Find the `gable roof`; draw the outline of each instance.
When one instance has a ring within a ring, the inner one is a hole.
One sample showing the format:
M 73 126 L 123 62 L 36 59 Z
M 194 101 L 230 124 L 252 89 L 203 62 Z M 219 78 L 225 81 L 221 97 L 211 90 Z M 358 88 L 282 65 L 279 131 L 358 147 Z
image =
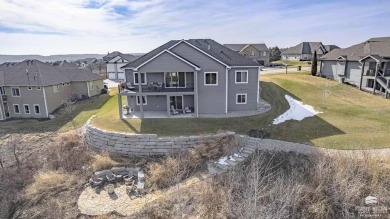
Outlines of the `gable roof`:
M 365 57 L 369 55 L 377 55 L 381 57 L 390 58 L 390 37 L 379 37 L 377 38 L 372 38 L 362 43 L 357 44 L 343 49 L 335 49 L 325 55 L 321 57 L 321 60 L 336 60 L 340 55 L 351 61 L 358 61 Z
M 103 57 L 102 56 L 103 61 L 107 62 L 108 61 L 117 56 L 122 53 L 119 53 L 121 52 L 115 51 L 111 53 L 109 53 Z
M 334 49 L 339 49 L 341 48 L 335 45 L 324 45 L 324 47 L 327 53 L 328 52 L 329 52 L 333 50 Z
M 324 50 L 323 46 L 321 42 L 303 42 L 293 47 L 291 47 L 283 52 L 281 53 L 284 54 L 299 54 L 297 55 L 306 54 L 314 54 L 314 50 L 315 51 L 319 48 L 323 49 Z
M 239 52 L 246 48 L 250 46 L 252 46 L 258 50 L 261 51 L 267 51 L 269 50 L 265 43 L 259 43 L 257 44 L 225 44 L 223 45 L 234 51 Z
M 114 56 L 109 59 L 106 60 L 108 61 L 104 61 L 107 63 L 111 61 L 113 59 L 119 56 L 124 59 L 128 61 L 129 62 L 130 62 L 138 58 L 139 57 L 129 54 L 125 54 L 118 52 L 118 54 Z
M 123 68 L 136 68 L 147 61 L 151 59 L 165 50 L 167 50 L 173 53 L 171 49 L 180 44 L 181 43 L 185 43 L 189 45 L 213 59 L 217 61 L 226 66 L 259 66 L 259 63 L 249 59 L 213 40 L 209 39 L 190 39 L 188 40 L 172 40 L 147 53 L 135 60 L 122 67 Z M 185 60 L 190 62 L 196 66 L 198 65 L 190 60 Z
M 5 69 L 13 66 L 19 63 L 17 62 L 4 62 L 6 63 L 2 63 L 0 66 L 0 70 L 3 69 Z
M 55 66 L 36 60 L 26 60 L 19 63 L 14 66 L 2 70 L 3 85 L 8 86 L 45 86 L 76 81 L 91 81 L 103 79 L 101 77 L 91 72 L 85 70 L 81 70 L 73 67 L 68 66 L 68 67 Z

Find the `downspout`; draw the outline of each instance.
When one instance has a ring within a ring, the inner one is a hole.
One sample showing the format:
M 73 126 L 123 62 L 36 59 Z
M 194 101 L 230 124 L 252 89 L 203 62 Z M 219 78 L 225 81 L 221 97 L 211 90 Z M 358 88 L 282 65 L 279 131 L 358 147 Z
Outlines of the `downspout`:
M 87 89 L 88 99 L 90 96 L 89 83 L 87 80 L 86 85 L 87 85 Z
M 228 74 L 229 69 L 230 68 L 226 67 L 226 101 L 225 110 L 225 114 L 227 114 L 228 110 L 228 77 L 229 79 Z
M 195 71 L 194 73 L 194 77 L 195 81 L 194 79 L 195 84 L 194 89 L 195 87 L 195 107 L 196 105 L 195 110 L 196 118 L 200 117 L 199 116 L 199 114 L 198 109 L 199 111 L 198 102 L 198 71 Z
M 42 87 L 43 94 L 44 98 L 45 106 L 46 113 L 46 117 L 50 117 L 47 115 L 49 115 L 48 111 L 47 102 L 45 91 L 45 87 L 43 85 Z
M 3 94 L 0 94 L 0 105 L 1 103 L 0 107 L 1 119 L 0 120 L 5 120 L 5 114 L 4 116 L 5 113 L 3 111 L 4 106 L 3 102 L 2 97 Z

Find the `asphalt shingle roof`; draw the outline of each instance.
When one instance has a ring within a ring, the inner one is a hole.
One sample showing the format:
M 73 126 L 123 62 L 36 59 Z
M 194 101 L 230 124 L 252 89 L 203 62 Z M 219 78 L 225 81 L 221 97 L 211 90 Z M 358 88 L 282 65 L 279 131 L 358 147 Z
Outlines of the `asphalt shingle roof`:
M 344 49 L 335 49 L 320 58 L 323 60 L 335 60 L 339 57 L 342 56 L 349 60 L 353 61 L 357 61 L 366 56 L 371 55 L 378 55 L 382 57 L 390 57 L 390 37 L 382 37 L 378 38 L 372 38 L 362 43 L 360 43 Z
M 269 50 L 267 46 L 265 46 L 267 45 L 263 43 L 261 44 L 225 44 L 223 45 L 234 51 L 240 52 L 238 51 L 240 51 L 245 47 L 249 45 L 250 45 L 256 48 L 257 50 L 262 51 L 267 51 Z
M 188 43 L 221 62 L 229 66 L 259 66 L 259 63 L 256 62 L 245 57 L 221 44 L 220 44 L 213 40 L 209 39 L 190 39 L 188 40 L 184 40 Z M 161 52 L 168 49 L 180 41 L 181 40 L 172 40 L 147 53 L 123 67 L 122 68 L 128 67 L 133 68 L 137 67 L 148 60 L 155 56 Z M 198 65 L 195 62 L 194 65 Z M 190 62 L 192 61 L 188 60 Z
M 101 77 L 91 72 L 84 70 L 77 69 L 73 67 L 67 67 L 53 66 L 49 64 L 36 60 L 26 60 L 11 67 L 2 70 L 3 85 L 8 86 L 45 86 L 64 83 L 75 81 L 91 81 L 103 79 Z
M 282 53 L 283 54 L 300 54 L 298 55 L 305 54 L 314 54 L 314 50 L 315 51 L 323 44 L 320 42 L 303 42 L 293 47 L 291 47 Z

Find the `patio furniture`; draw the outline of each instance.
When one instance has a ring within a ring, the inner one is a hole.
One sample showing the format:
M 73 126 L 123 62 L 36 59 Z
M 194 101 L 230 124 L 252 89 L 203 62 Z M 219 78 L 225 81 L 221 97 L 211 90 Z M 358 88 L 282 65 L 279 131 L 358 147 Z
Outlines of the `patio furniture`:
M 165 83 L 157 83 L 156 90 L 158 91 L 162 91 L 163 85 Z
M 116 182 L 116 178 L 114 174 L 113 175 L 112 171 L 107 171 L 106 174 L 107 181 L 110 183 L 115 183 Z
M 192 109 L 191 111 L 190 107 L 185 107 L 184 109 L 184 113 L 192 113 Z
M 175 109 L 173 105 L 171 105 L 171 115 L 174 115 L 179 114 L 179 111 Z
M 135 179 L 136 178 L 132 175 L 127 175 L 123 177 L 124 181 L 126 185 L 130 185 Z
M 131 82 L 127 82 L 129 83 L 126 83 L 126 89 L 130 90 L 134 90 L 135 88 L 135 87 Z

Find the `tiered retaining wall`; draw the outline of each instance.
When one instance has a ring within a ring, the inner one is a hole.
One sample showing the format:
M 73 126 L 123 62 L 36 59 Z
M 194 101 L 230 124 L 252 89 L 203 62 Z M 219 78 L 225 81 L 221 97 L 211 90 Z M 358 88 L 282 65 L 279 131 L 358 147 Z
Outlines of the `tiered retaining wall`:
M 189 136 L 167 137 L 159 137 L 155 134 L 138 134 L 114 132 L 104 130 L 94 127 L 89 122 L 85 126 L 85 131 L 86 141 L 89 146 L 94 149 L 108 151 L 108 152 L 131 156 L 142 156 L 165 155 L 173 154 L 193 148 L 195 145 L 207 142 L 211 143 L 227 136 L 235 135 L 235 132 L 229 132 L 211 135 Z

